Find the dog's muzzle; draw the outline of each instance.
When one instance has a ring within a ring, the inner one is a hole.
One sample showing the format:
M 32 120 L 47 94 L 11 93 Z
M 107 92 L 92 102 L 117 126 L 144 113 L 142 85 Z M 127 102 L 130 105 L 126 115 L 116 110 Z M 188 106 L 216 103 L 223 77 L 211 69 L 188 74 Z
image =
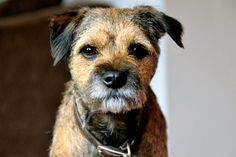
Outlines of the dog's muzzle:
M 107 70 L 101 71 L 93 76 L 89 82 L 87 87 L 81 92 L 83 94 L 82 98 L 84 102 L 88 104 L 92 104 L 98 109 L 103 111 L 104 112 L 110 112 L 115 113 L 126 112 L 132 109 L 136 109 L 142 107 L 142 105 L 145 101 L 146 100 L 145 89 L 142 88 L 137 74 L 131 72 L 127 70 L 119 71 L 121 70 Z

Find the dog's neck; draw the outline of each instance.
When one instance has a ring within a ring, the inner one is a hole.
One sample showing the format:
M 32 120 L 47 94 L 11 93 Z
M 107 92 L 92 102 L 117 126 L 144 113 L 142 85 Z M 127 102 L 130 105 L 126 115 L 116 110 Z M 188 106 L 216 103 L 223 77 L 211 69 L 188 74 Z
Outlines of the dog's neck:
M 131 142 L 134 139 L 138 129 L 138 121 L 140 112 L 139 110 L 131 111 L 127 113 L 123 114 L 106 113 L 96 112 L 92 112 L 88 110 L 87 110 L 86 114 L 88 115 L 82 120 L 85 122 L 85 126 L 92 135 L 104 145 L 107 145 L 116 147 L 120 146 L 127 141 Z
M 81 99 L 77 99 L 80 97 L 77 95 L 75 95 L 76 99 L 75 101 L 77 106 L 81 122 L 82 128 L 87 129 L 89 133 L 97 139 L 101 144 L 115 147 L 119 147 L 126 142 L 130 143 L 137 139 L 135 139 L 140 130 L 141 125 L 140 127 L 142 116 L 142 110 L 139 109 L 130 111 L 126 113 L 114 114 L 116 113 L 107 112 L 109 113 L 104 113 L 100 111 L 94 111 L 88 108 L 89 104 L 85 104 Z

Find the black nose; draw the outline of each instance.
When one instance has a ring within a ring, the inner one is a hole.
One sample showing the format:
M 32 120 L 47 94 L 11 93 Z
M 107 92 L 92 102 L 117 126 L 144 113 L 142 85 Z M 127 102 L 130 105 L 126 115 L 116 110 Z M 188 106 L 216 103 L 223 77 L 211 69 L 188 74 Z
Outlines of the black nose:
M 104 72 L 102 76 L 103 80 L 103 82 L 107 87 L 115 89 L 120 88 L 126 84 L 127 78 L 127 72 L 118 71 L 116 70 L 111 70 L 113 71 L 108 71 Z

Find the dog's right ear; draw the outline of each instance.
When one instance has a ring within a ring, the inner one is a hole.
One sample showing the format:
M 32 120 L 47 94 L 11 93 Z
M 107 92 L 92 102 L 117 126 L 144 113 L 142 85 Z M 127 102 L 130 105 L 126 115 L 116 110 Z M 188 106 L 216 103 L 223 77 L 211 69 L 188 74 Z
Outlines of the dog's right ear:
M 81 8 L 81 9 L 74 11 L 70 11 L 59 15 L 53 16 L 50 20 L 50 43 L 53 59 L 54 57 L 54 62 L 53 64 L 54 66 L 60 61 L 64 58 L 66 57 L 70 54 L 72 42 L 73 42 L 73 34 L 75 29 L 78 25 L 84 16 L 88 8 Z

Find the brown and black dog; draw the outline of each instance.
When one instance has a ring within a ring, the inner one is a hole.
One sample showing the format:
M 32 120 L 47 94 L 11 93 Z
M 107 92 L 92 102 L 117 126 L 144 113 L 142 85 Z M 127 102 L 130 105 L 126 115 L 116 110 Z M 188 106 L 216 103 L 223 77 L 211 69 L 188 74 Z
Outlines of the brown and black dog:
M 156 70 L 160 52 L 158 41 L 166 32 L 180 47 L 184 47 L 181 41 L 183 31 L 182 26 L 178 21 L 149 6 L 140 6 L 133 9 L 101 8 L 95 8 L 85 7 L 59 15 L 52 17 L 50 26 L 51 32 L 51 44 L 52 54 L 55 60 L 54 65 L 63 59 L 67 58 L 72 80 L 67 85 L 63 100 L 58 113 L 54 130 L 52 143 L 50 149 L 50 157 L 92 157 L 107 156 L 128 157 L 134 156 L 143 157 L 168 157 L 167 146 L 166 124 L 154 94 L 151 89 L 149 84 Z

